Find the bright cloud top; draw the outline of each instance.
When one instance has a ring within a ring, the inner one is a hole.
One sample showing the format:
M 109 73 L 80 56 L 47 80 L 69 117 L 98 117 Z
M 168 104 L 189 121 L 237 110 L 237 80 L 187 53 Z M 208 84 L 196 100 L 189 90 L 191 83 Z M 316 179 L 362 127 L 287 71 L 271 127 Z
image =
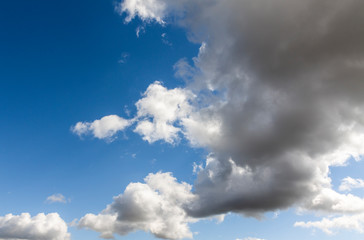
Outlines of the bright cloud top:
M 45 215 L 43 212 L 33 217 L 31 217 L 29 213 L 23 213 L 20 215 L 14 215 L 10 214 L 0 217 L 0 239 L 3 240 L 23 239 L 26 240 L 70 240 L 70 233 L 67 232 L 67 225 L 60 217 L 57 213 L 52 213 Z
M 364 2 L 359 0 L 340 1 L 310 0 L 305 1 L 265 0 L 192 1 L 140 0 L 126 0 L 120 4 L 121 11 L 127 14 L 126 22 L 136 17 L 148 22 L 164 23 L 168 21 L 186 29 L 191 40 L 202 44 L 199 53 L 191 65 L 184 58 L 175 65 L 176 75 L 191 80 L 184 88 L 167 89 L 157 82 L 151 84 L 136 105 L 137 113 L 133 120 L 136 124 L 134 131 L 150 143 L 161 140 L 175 145 L 180 137 L 185 137 L 193 147 L 203 147 L 210 152 L 204 165 L 199 167 L 192 193 L 179 195 L 179 202 L 152 186 L 147 178 L 145 183 L 133 183 L 99 215 L 90 214 L 81 219 L 80 226 L 91 228 L 107 236 L 113 233 L 124 234 L 139 229 L 151 232 L 158 237 L 171 238 L 191 237 L 187 224 L 194 218 L 200 218 L 233 212 L 249 216 L 259 217 L 266 212 L 297 206 L 304 210 L 330 214 L 343 214 L 335 222 L 352 219 L 356 223 L 364 211 L 364 199 L 352 194 L 344 194 L 333 191 L 329 174 L 331 166 L 346 166 L 350 160 L 360 161 L 364 153 L 364 96 L 362 92 L 364 88 L 364 35 L 363 20 Z M 117 119 L 125 123 L 118 127 L 105 127 L 99 133 L 93 123 L 77 123 L 73 129 L 79 135 L 89 132 L 100 138 L 111 137 L 132 122 L 113 115 Z M 155 217 L 161 203 L 167 207 L 159 213 L 167 219 L 173 216 L 178 219 L 170 232 L 165 232 L 166 223 L 157 219 L 157 227 L 148 221 L 150 214 Z M 150 211 L 141 211 L 134 196 L 144 196 L 143 192 L 158 200 L 149 203 L 138 197 Z M 360 180 L 345 179 L 340 190 L 348 190 L 362 185 Z M 298 223 L 302 226 L 318 226 L 322 223 Z M 99 219 L 108 219 L 108 225 Z M 129 215 L 129 208 L 136 211 Z M 185 195 L 193 196 L 186 201 Z M 340 228 L 344 224 L 334 224 Z

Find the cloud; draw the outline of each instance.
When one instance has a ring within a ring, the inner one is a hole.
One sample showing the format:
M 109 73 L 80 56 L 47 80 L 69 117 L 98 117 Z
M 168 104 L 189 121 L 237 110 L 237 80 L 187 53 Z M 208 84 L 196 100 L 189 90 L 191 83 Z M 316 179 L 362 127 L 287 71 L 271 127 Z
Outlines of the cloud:
M 118 61 L 118 63 L 122 64 L 126 63 L 130 55 L 128 54 L 130 53 L 125 53 L 125 52 L 121 54 L 121 57 Z
M 268 211 L 287 208 L 296 204 L 310 202 L 327 194 L 331 179 L 328 175 L 330 166 L 345 165 L 350 156 L 359 161 L 364 152 L 363 141 L 364 98 L 360 90 L 364 88 L 363 42 L 364 32 L 360 25 L 363 21 L 362 13 L 364 3 L 360 1 L 287 1 L 281 0 L 267 1 L 238 1 L 233 0 L 221 2 L 167 1 L 160 0 L 158 5 L 163 6 L 163 11 L 156 11 L 148 16 L 154 20 L 178 18 L 174 23 L 184 27 L 194 41 L 200 41 L 202 45 L 199 53 L 190 69 L 194 69 L 193 82 L 185 88 L 197 96 L 191 112 L 180 120 L 182 132 L 193 146 L 204 147 L 212 151 L 204 170 L 200 171 L 194 188 L 199 200 L 190 206 L 189 214 L 201 217 L 232 211 L 249 215 L 258 215 Z M 323 204 L 303 204 L 316 210 L 344 212 L 351 209 L 345 203 L 362 199 L 350 195 L 330 194 L 330 198 Z M 130 17 L 139 16 L 142 20 L 145 15 L 126 10 Z M 139 8 L 145 7 L 146 2 L 137 2 Z M 189 69 L 183 61 L 183 70 Z M 206 199 L 214 199 L 205 205 Z M 145 128 L 152 126 L 146 123 Z
M 79 122 L 74 126 L 71 127 L 71 131 L 79 136 L 82 136 L 87 134 L 91 134 L 95 137 L 99 139 L 106 139 L 112 142 L 113 138 L 118 132 L 123 130 L 132 123 L 132 120 L 128 120 L 120 117 L 116 115 L 110 115 L 101 118 L 92 122 Z
M 340 186 L 339 185 L 339 190 L 342 191 L 351 191 L 352 189 L 359 188 L 364 188 L 364 180 L 360 179 L 354 179 L 350 177 L 347 177 L 343 179 Z
M 136 35 L 138 39 L 140 35 L 145 33 L 145 27 L 143 26 L 138 26 L 136 29 Z
M 240 239 L 235 239 L 238 240 L 264 240 L 264 239 L 252 237 L 246 237 L 248 238 Z
M 344 215 L 339 217 L 331 218 L 324 218 L 320 221 L 298 222 L 297 222 L 293 225 L 296 227 L 313 228 L 317 228 L 328 234 L 335 234 L 334 230 L 344 229 L 347 230 L 354 230 L 360 233 L 364 233 L 364 214 L 359 214 L 357 215 Z
M 144 179 L 146 183 L 130 183 L 126 188 L 123 194 L 115 197 L 113 203 L 109 205 L 99 215 L 88 214 L 81 218 L 78 224 L 79 228 L 85 228 L 94 230 L 100 233 L 102 238 L 113 238 L 113 234 L 125 235 L 138 230 L 142 230 L 151 233 L 157 237 L 162 238 L 171 239 L 192 238 L 192 234 L 188 227 L 188 223 L 197 221 L 189 217 L 183 209 L 183 205 L 191 201 L 194 197 L 191 191 L 191 186 L 186 183 L 178 183 L 171 173 L 160 173 L 150 174 Z
M 52 213 L 48 214 L 40 213 L 32 218 L 29 213 L 23 213 L 20 215 L 16 215 L 8 214 L 0 218 L 0 239 L 3 240 L 19 239 L 30 240 L 70 240 L 70 233 L 67 232 L 67 225 L 60 217 L 57 213 Z
M 117 9 L 121 12 L 119 13 L 125 12 L 129 13 L 125 21 L 129 22 L 138 15 L 143 21 L 149 21 L 154 20 L 161 24 L 164 23 L 163 18 L 166 5 L 165 3 L 157 0 L 149 0 L 145 1 L 141 0 L 126 0 L 128 1 L 123 1 Z
M 62 203 L 66 203 L 67 201 L 66 199 L 62 194 L 58 193 L 59 194 L 54 194 L 50 196 L 47 197 L 46 202 L 51 203 L 59 202 Z
M 190 91 L 178 88 L 169 90 L 162 86 L 160 82 L 153 82 L 147 89 L 140 100 L 136 104 L 138 121 L 135 130 L 138 133 L 143 136 L 143 139 L 151 143 L 159 140 L 163 140 L 169 143 L 173 143 L 178 140 L 178 133 L 180 132 L 180 128 L 176 124 L 183 118 L 188 115 L 191 110 L 189 102 L 194 96 Z
M 120 209 L 113 202 L 102 214 L 85 216 L 84 225 L 102 232 L 107 236 L 111 233 L 125 234 L 138 229 L 149 231 L 160 237 L 176 238 L 189 236 L 185 219 L 207 217 L 231 212 L 259 218 L 266 212 L 281 210 L 296 206 L 306 211 L 315 211 L 328 214 L 361 214 L 364 210 L 364 200 L 352 194 L 340 194 L 331 188 L 330 167 L 347 165 L 349 159 L 361 160 L 364 153 L 364 94 L 364 54 L 363 1 L 355 0 L 342 1 L 338 0 L 290 0 L 245 0 L 212 1 L 172 0 L 125 0 L 120 5 L 120 11 L 126 14 L 126 23 L 137 17 L 146 22 L 168 23 L 177 25 L 185 29 L 190 40 L 201 44 L 198 56 L 192 59 L 192 65 L 186 60 L 180 60 L 175 66 L 176 76 L 187 79 L 185 88 L 168 89 L 158 82 L 151 84 L 136 105 L 137 111 L 135 132 L 151 143 L 161 140 L 175 145 L 181 137 L 186 138 L 192 147 L 203 147 L 209 152 L 204 165 L 198 168 L 197 178 L 193 186 L 193 198 L 185 202 L 182 198 L 177 206 L 170 203 L 170 198 L 150 188 L 149 184 L 131 184 L 117 202 L 127 196 L 145 192 L 159 200 L 150 203 L 151 211 L 145 212 L 136 209 L 139 221 L 135 224 L 131 217 L 120 220 Z M 158 230 L 142 217 L 156 212 L 154 207 L 167 200 L 171 215 L 182 214 L 183 218 L 176 221 L 183 231 L 175 230 L 176 234 L 170 235 Z M 91 123 L 80 122 L 74 128 L 76 133 L 90 132 Z M 111 225 L 107 227 L 105 223 L 98 219 L 107 218 Z M 109 137 L 115 134 L 116 130 L 109 133 Z
M 168 40 L 168 37 L 166 33 L 162 33 L 161 36 L 162 43 L 166 45 L 170 46 L 174 45 Z

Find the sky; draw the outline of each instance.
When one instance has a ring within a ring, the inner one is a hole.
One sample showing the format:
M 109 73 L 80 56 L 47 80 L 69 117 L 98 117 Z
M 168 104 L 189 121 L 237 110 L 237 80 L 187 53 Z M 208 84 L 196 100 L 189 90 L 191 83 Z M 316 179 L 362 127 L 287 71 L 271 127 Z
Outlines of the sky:
M 310 239 L 330 240 L 347 239 L 358 240 L 363 238 L 364 228 L 364 43 L 364 2 L 360 0 L 270 0 L 124 0 L 20 1 L 0 1 L 0 240 L 64 240 L 121 239 L 271 240 Z

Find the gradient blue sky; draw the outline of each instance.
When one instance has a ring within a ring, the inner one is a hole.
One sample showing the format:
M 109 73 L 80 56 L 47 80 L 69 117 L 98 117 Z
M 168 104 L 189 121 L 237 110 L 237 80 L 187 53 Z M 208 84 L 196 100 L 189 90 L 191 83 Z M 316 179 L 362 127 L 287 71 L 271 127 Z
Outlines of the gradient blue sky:
M 115 0 L 75 0 L 51 1 L 42 0 L 30 1 L 0 1 L 0 207 L 0 216 L 10 213 L 16 215 L 26 212 L 32 214 L 57 212 L 68 223 L 89 213 L 97 214 L 113 201 L 113 197 L 121 193 L 130 182 L 140 182 L 150 173 L 171 172 L 178 180 L 193 184 L 196 177 L 192 172 L 194 162 L 203 163 L 208 153 L 207 149 L 191 147 L 185 138 L 173 145 L 160 141 L 148 143 L 130 128 L 119 133 L 114 141 L 110 142 L 87 136 L 80 138 L 71 132 L 71 126 L 80 121 L 92 121 L 108 115 L 115 114 L 127 119 L 136 114 L 135 104 L 153 81 L 161 81 L 166 88 L 184 87 L 186 82 L 175 77 L 173 66 L 180 59 L 184 58 L 192 64 L 192 59 L 198 55 L 200 44 L 188 40 L 186 30 L 173 24 L 144 23 L 137 18 L 129 23 L 124 23 L 124 16 L 115 11 Z M 328 235 L 319 230 L 294 227 L 294 222 L 319 220 L 323 217 L 312 214 L 297 215 L 295 207 L 281 211 L 276 217 L 273 211 L 267 212 L 264 219 L 247 218 L 236 214 L 228 214 L 223 222 L 219 223 L 213 219 L 207 219 L 190 225 L 192 232 L 198 232 L 193 239 L 200 240 L 222 239 L 231 240 L 253 237 L 269 240 L 308 239 L 362 239 L 364 235 L 350 230 L 341 230 L 333 235 Z M 344 177 L 361 178 L 364 170 L 363 163 L 350 160 L 347 167 L 330 167 L 333 188 L 337 189 Z M 70 226 L 69 230 L 73 240 L 99 239 L 97 232 Z M 155 238 L 151 234 L 140 231 L 123 237 L 116 235 L 116 239 L 138 240 Z M 47 197 L 58 193 L 64 195 L 67 203 L 50 203 L 46 201 Z M 137 38 L 136 29 L 143 25 L 146 29 Z M 352 192 L 362 197 L 363 191 L 358 189 Z M 165 44 L 163 33 L 170 44 Z

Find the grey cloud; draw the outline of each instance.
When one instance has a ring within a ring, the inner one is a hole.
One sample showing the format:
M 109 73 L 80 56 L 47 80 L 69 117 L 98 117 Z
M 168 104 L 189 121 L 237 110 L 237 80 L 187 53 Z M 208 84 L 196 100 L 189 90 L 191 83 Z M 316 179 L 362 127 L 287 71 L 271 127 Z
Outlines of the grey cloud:
M 149 89 L 156 87 L 162 91 L 153 91 L 153 102 L 172 102 L 178 111 L 158 110 L 156 115 L 152 106 L 144 105 L 148 121 L 138 121 L 139 132 L 147 141 L 162 140 L 172 143 L 182 134 L 194 147 L 203 147 L 210 151 L 203 168 L 198 172 L 191 200 L 177 204 L 177 210 L 167 213 L 179 213 L 181 209 L 190 216 L 197 218 L 230 212 L 259 217 L 266 212 L 295 206 L 314 211 L 329 213 L 354 214 L 363 212 L 364 200 L 351 194 L 340 194 L 331 189 L 330 167 L 346 165 L 350 157 L 358 161 L 364 155 L 364 14 L 364 2 L 360 0 L 278 0 L 178 1 L 154 0 L 149 2 L 125 0 L 121 5 L 121 9 L 129 14 L 127 22 L 138 16 L 147 22 L 154 21 L 163 24 L 169 21 L 186 29 L 190 40 L 201 43 L 200 52 L 191 65 L 184 59 L 175 64 L 176 76 L 188 79 L 185 89 L 180 88 L 168 90 L 153 83 Z M 126 227 L 130 227 L 128 220 L 133 223 L 133 215 L 125 215 L 131 202 L 125 205 L 117 205 L 119 198 L 115 198 L 115 203 L 109 206 L 118 213 L 111 222 L 119 223 L 123 220 Z M 153 233 L 158 237 L 177 238 L 192 235 L 184 228 L 189 221 L 186 215 L 177 229 L 185 229 L 176 235 L 168 236 L 161 230 Z M 159 131 L 155 138 L 146 138 L 159 129 L 152 124 L 167 113 L 169 131 Z M 177 97 L 175 92 L 194 97 L 180 98 L 187 104 L 177 105 L 171 96 Z M 134 225 L 130 228 L 151 231 L 151 224 L 142 220 L 142 224 Z M 109 235 L 110 227 L 100 227 L 95 223 L 89 227 Z M 80 125 L 78 131 L 83 134 L 85 127 Z M 172 199 L 163 197 L 169 204 Z M 138 212 L 138 223 L 142 213 Z M 120 234 L 130 232 L 122 230 Z
M 363 2 L 354 0 L 344 2 L 340 1 L 249 1 L 223 1 L 207 4 L 193 12 L 186 12 L 187 17 L 179 22 L 200 39 L 204 39 L 206 44 L 195 61 L 195 68 L 199 69 L 200 74 L 195 75 L 195 83 L 188 86 L 196 91 L 210 89 L 221 93 L 219 101 L 207 98 L 209 115 L 217 118 L 221 124 L 221 136 L 206 145 L 216 155 L 217 167 L 212 169 L 208 167 L 199 174 L 195 188 L 202 201 L 190 214 L 202 216 L 230 211 L 256 213 L 282 208 L 286 208 L 316 196 L 324 186 L 329 186 L 328 170 L 330 166 L 343 164 L 351 154 L 360 156 L 364 151 L 360 146 L 353 152 L 343 144 L 354 145 L 359 144 L 356 140 L 349 142 L 355 134 L 359 140 L 363 132 L 364 72 L 363 55 L 364 49 Z M 236 166 L 251 170 L 251 179 L 244 176 L 238 178 L 233 174 L 231 160 Z M 204 199 L 215 199 L 206 205 Z M 343 149 L 342 153 L 334 152 L 338 149 Z M 211 171 L 218 176 L 211 177 Z

